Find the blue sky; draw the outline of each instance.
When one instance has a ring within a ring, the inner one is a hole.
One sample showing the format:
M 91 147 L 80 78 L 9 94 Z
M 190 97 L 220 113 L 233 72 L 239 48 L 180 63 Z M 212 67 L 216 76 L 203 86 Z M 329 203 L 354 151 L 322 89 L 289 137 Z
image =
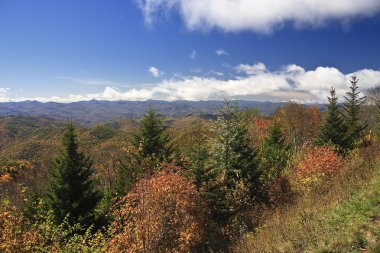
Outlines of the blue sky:
M 120 99 L 137 100 L 155 99 L 174 100 L 180 99 L 195 100 L 220 99 L 227 97 L 252 100 L 271 100 L 280 101 L 294 99 L 305 101 L 317 101 L 324 100 L 331 85 L 335 86 L 339 94 L 343 94 L 351 74 L 359 75 L 363 89 L 380 84 L 380 0 L 338 0 L 333 3 L 329 0 L 292 0 L 286 1 L 230 0 L 111 0 L 35 0 L 0 0 L 0 101 L 16 101 L 30 99 L 45 101 L 73 101 L 95 99 L 116 100 Z

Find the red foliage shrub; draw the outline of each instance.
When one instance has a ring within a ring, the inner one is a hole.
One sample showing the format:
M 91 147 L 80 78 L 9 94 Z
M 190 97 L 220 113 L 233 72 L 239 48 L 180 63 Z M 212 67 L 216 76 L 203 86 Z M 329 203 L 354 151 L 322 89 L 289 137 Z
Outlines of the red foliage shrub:
M 336 173 L 341 167 L 343 163 L 343 159 L 334 151 L 334 148 L 325 146 L 319 147 L 312 147 L 307 150 L 301 159 L 298 163 L 296 167 L 296 173 L 298 177 L 305 179 L 316 178 L 320 178 L 320 176 L 330 176 Z
M 271 120 L 259 116 L 255 116 L 253 119 L 249 129 L 249 134 L 252 138 L 253 142 L 252 145 L 257 146 L 261 145 L 269 133 L 269 127 L 271 124 Z
M 110 243 L 110 252 L 152 252 L 188 252 L 201 241 L 203 233 L 202 223 L 204 222 L 203 215 L 205 209 L 202 205 L 197 192 L 191 182 L 185 176 L 181 174 L 181 169 L 175 166 L 164 164 L 162 171 L 157 172 L 149 179 L 144 179 L 139 181 L 132 190 L 118 205 L 118 209 L 114 213 L 114 221 L 111 231 L 114 235 Z

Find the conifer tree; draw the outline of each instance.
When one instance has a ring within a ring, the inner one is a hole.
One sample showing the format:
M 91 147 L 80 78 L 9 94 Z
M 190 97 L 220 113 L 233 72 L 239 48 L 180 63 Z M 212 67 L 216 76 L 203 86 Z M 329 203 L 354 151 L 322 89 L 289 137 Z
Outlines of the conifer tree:
M 87 227 L 95 223 L 95 210 L 101 198 L 100 193 L 95 189 L 93 177 L 93 164 L 91 160 L 78 150 L 78 146 L 75 133 L 74 125 L 69 123 L 63 135 L 62 142 L 63 147 L 58 156 L 53 161 L 53 166 L 49 173 L 51 177 L 48 186 L 46 199 L 47 205 L 54 215 L 56 222 L 60 223 L 67 217 L 70 224 L 78 223 Z
M 240 181 L 244 181 L 249 190 L 250 193 L 253 198 L 260 198 L 259 194 L 260 184 L 260 171 L 259 171 L 256 157 L 257 153 L 250 145 L 250 140 L 247 131 L 247 126 L 242 121 L 239 114 L 237 106 L 231 106 L 229 101 L 226 101 L 224 107 L 220 110 L 218 119 L 216 123 L 216 127 L 215 131 L 217 138 L 216 142 L 214 145 L 214 158 L 215 168 L 224 175 L 224 181 L 227 188 L 233 190 Z
M 363 133 L 367 126 L 367 125 L 360 122 L 360 112 L 362 104 L 365 102 L 366 97 L 359 94 L 361 93 L 357 84 L 359 80 L 358 80 L 356 76 L 352 76 L 351 81 L 350 91 L 346 92 L 345 101 L 343 104 L 344 114 L 344 119 L 348 128 L 347 134 L 350 145 L 350 149 L 354 147 L 356 142 L 362 137 Z
M 223 107 L 220 109 L 217 121 L 213 130 L 216 137 L 210 144 L 210 159 L 208 165 L 211 168 L 208 175 L 215 177 L 207 183 L 203 194 L 210 209 L 211 233 L 215 238 L 211 238 L 211 241 L 222 247 L 228 244 L 232 238 L 238 235 L 242 228 L 251 227 L 252 225 L 249 218 L 249 213 L 257 202 L 262 202 L 266 196 L 263 193 L 260 179 L 261 175 L 257 162 L 257 152 L 250 145 L 251 141 L 247 133 L 247 126 L 242 118 L 237 106 L 231 106 L 230 102 L 226 101 Z M 228 229 L 229 233 L 225 233 Z
M 165 134 L 166 127 L 165 127 L 161 118 L 154 109 L 149 109 L 144 117 L 141 122 L 141 125 L 137 131 L 133 136 L 132 143 L 135 148 L 139 150 L 139 159 L 147 158 L 156 159 L 158 163 L 159 163 L 170 158 L 172 151 L 172 149 L 169 144 L 169 138 L 167 134 Z
M 377 135 L 378 136 L 380 136 L 380 87 L 378 84 L 377 86 L 367 89 L 366 94 L 367 92 L 367 99 L 369 100 L 369 104 L 370 108 L 373 107 L 373 111 L 372 113 L 374 117 L 371 129 L 373 129 Z
M 136 175 L 138 171 L 136 171 L 136 167 L 132 168 L 135 163 L 134 164 L 126 163 L 121 160 L 120 159 L 117 169 L 117 176 L 116 181 L 114 186 L 114 190 L 117 196 L 122 197 L 126 195 L 132 188 L 136 180 Z M 133 161 L 133 158 L 129 157 L 129 162 Z
M 347 136 L 347 127 L 343 121 L 339 107 L 337 103 L 338 99 L 336 95 L 335 89 L 332 87 L 330 91 L 330 97 L 328 97 L 329 104 L 328 107 L 327 116 L 323 125 L 320 130 L 319 135 L 316 141 L 316 145 L 331 145 L 337 148 L 340 153 L 346 152 L 349 147 Z
M 283 135 L 279 124 L 276 123 L 270 127 L 268 137 L 264 141 L 260 149 L 260 154 L 261 160 L 260 164 L 261 168 L 264 178 L 265 183 L 269 183 L 277 179 L 285 168 L 289 157 L 289 147 L 285 144 L 285 140 Z
M 196 122 L 190 134 L 191 140 L 191 145 L 187 151 L 186 154 L 188 158 L 189 162 L 188 167 L 190 171 L 194 178 L 194 182 L 196 186 L 198 191 L 199 191 L 202 185 L 210 180 L 214 177 L 208 167 L 207 162 L 209 158 L 209 150 L 208 139 L 202 130 L 202 125 L 200 122 Z

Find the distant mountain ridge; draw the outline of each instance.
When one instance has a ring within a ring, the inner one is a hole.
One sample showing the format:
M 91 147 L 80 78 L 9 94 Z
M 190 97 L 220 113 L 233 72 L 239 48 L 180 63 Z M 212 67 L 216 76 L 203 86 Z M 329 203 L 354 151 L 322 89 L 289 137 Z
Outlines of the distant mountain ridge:
M 58 119 L 68 119 L 83 124 L 90 124 L 99 123 L 123 117 L 136 118 L 143 116 L 148 108 L 152 107 L 162 115 L 175 117 L 193 115 L 214 115 L 222 105 L 224 101 L 172 101 L 172 102 L 156 100 L 140 101 L 108 101 L 93 100 L 89 101 L 85 101 L 69 103 L 63 103 L 49 102 L 45 103 L 34 101 L 10 102 L 0 103 L 0 116 L 18 115 L 31 116 L 40 116 Z M 257 108 L 263 115 L 269 115 L 275 111 L 278 107 L 285 103 L 279 102 L 242 101 L 236 101 L 240 108 Z M 318 105 L 324 110 L 325 105 Z

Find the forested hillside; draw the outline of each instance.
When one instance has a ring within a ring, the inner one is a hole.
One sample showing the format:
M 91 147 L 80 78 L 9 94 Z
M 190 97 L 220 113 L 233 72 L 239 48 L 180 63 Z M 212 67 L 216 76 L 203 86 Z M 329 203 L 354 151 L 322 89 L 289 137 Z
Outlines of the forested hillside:
M 380 168 L 379 87 L 364 92 L 359 89 L 357 79 L 353 77 L 345 98 L 339 101 L 333 87 L 330 91 L 328 109 L 291 102 L 282 104 L 269 115 L 256 108 L 244 108 L 232 101 L 225 101 L 219 108 L 215 117 L 176 114 L 163 115 L 152 102 L 141 117 L 124 117 L 116 119 L 100 116 L 94 121 L 86 119 L 84 124 L 58 117 L 26 116 L 3 116 L 0 120 L 0 252 L 267 252 L 380 252 L 379 208 L 380 200 Z

